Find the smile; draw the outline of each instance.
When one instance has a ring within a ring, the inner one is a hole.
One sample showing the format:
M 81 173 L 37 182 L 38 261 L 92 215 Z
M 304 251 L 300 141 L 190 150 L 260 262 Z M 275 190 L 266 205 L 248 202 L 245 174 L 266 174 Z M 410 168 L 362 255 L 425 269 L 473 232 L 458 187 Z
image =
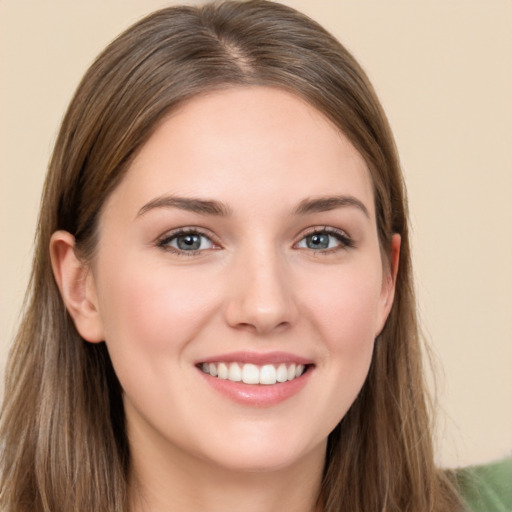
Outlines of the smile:
M 258 365 L 250 363 L 228 362 L 215 362 L 205 363 L 199 364 L 199 368 L 205 373 L 213 377 L 234 382 L 242 382 L 246 384 L 251 384 L 272 385 L 294 380 L 303 375 L 306 369 L 306 365 L 292 363 L 288 364 L 282 363 L 277 365 L 271 364 Z

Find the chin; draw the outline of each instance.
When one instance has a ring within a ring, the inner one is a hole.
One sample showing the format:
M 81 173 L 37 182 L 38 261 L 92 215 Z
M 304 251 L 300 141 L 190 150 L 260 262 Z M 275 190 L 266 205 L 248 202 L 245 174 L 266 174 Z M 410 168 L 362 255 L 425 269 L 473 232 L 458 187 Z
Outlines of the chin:
M 323 464 L 328 439 L 312 447 L 287 442 L 277 435 L 267 441 L 260 436 L 252 441 L 237 441 L 219 453 L 210 453 L 208 459 L 217 467 L 230 471 L 244 473 L 276 472 L 305 464 L 309 465 L 315 460 Z

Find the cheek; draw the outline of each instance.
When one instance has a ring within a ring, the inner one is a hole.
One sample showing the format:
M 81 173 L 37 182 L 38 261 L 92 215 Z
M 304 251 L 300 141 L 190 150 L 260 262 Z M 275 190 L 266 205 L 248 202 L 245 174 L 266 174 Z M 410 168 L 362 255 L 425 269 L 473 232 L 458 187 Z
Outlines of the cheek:
M 149 265 L 145 262 L 124 262 L 119 261 L 115 268 L 109 267 L 107 285 L 100 293 L 100 306 L 106 340 L 110 350 L 114 350 L 116 346 L 121 346 L 126 356 L 131 356 L 129 349 L 148 355 L 184 347 L 204 325 L 215 310 L 217 299 L 214 287 L 204 285 L 211 278 L 195 272 L 190 272 L 184 268 L 173 272 L 165 265 Z
M 309 339 L 314 339 L 320 355 L 314 376 L 321 384 L 322 391 L 311 398 L 316 407 L 310 411 L 310 415 L 317 418 L 317 438 L 326 437 L 345 415 L 356 399 L 366 379 L 372 358 L 375 332 L 380 301 L 381 275 L 374 264 L 356 265 L 341 265 L 328 268 L 324 271 L 317 269 L 309 275 L 310 279 L 302 279 L 296 284 L 305 292 L 302 296 L 302 318 L 309 331 Z
M 204 275 L 200 278 L 183 269 L 170 271 L 169 266 L 144 264 L 137 260 L 131 262 L 119 260 L 115 267 L 108 267 L 108 278 L 101 281 L 107 285 L 101 292 L 101 311 L 104 324 L 105 340 L 117 376 L 125 393 L 125 399 L 151 424 L 151 417 L 159 418 L 163 426 L 173 423 L 172 413 L 180 404 L 180 397 L 193 393 L 189 381 L 183 378 L 179 369 L 190 366 L 190 348 L 216 310 L 217 297 L 212 286 L 206 288 Z M 167 412 L 159 412 L 163 403 L 168 404 Z M 180 389 L 180 396 L 168 392 L 172 389 Z
M 355 268 L 345 269 L 341 267 L 334 272 L 327 272 L 324 276 L 317 274 L 313 287 L 309 284 L 304 306 L 308 309 L 330 352 L 342 351 L 357 354 L 369 341 L 372 345 L 378 326 L 378 322 L 381 305 L 381 275 L 372 264 Z M 301 286 L 308 286 L 304 282 Z
M 380 304 L 381 277 L 379 273 L 363 268 L 357 271 L 352 268 L 350 272 L 339 272 L 335 280 L 325 280 L 323 293 L 318 293 L 318 289 L 310 294 L 312 312 L 310 317 L 316 320 L 316 329 L 320 333 L 325 357 L 319 370 L 331 382 L 321 400 L 321 409 L 329 411 L 327 423 L 331 431 L 348 411 L 359 393 L 367 377 L 372 358 Z

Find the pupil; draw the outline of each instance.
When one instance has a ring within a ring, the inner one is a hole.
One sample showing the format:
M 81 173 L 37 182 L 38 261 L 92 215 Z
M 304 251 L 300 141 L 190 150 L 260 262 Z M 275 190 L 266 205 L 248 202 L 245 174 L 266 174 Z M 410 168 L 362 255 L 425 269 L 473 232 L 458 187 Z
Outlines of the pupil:
M 195 250 L 200 248 L 200 238 L 198 235 L 191 234 L 178 237 L 177 244 L 180 249 L 189 250 Z
M 309 237 L 309 248 L 328 248 L 329 244 L 329 236 L 325 234 L 314 234 Z

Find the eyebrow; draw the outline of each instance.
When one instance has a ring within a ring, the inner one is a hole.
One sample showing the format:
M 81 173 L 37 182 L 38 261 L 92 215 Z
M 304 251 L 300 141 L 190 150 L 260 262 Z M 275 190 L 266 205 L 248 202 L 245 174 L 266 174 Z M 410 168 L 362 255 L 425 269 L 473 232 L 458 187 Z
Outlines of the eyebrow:
M 296 214 L 300 215 L 323 212 L 328 211 L 342 207 L 354 207 L 358 209 L 368 218 L 370 218 L 369 212 L 365 205 L 358 199 L 352 196 L 340 195 L 332 196 L 314 198 L 309 198 L 300 202 L 295 212 Z
M 195 198 L 187 198 L 175 196 L 163 196 L 154 199 L 145 204 L 137 213 L 137 217 L 139 217 L 151 210 L 159 208 L 176 208 L 204 215 L 220 216 L 224 217 L 230 215 L 231 211 L 229 207 L 223 203 L 218 201 Z
M 152 210 L 162 208 L 176 208 L 204 215 L 226 217 L 232 214 L 230 207 L 220 201 L 195 198 L 188 198 L 176 196 L 162 196 L 154 199 L 145 204 L 137 213 L 137 218 Z M 345 207 L 353 207 L 359 209 L 368 219 L 370 216 L 368 210 L 364 204 L 358 199 L 352 196 L 340 195 L 315 198 L 308 198 L 301 201 L 295 210 L 295 215 L 304 215 L 329 211 L 335 209 Z

